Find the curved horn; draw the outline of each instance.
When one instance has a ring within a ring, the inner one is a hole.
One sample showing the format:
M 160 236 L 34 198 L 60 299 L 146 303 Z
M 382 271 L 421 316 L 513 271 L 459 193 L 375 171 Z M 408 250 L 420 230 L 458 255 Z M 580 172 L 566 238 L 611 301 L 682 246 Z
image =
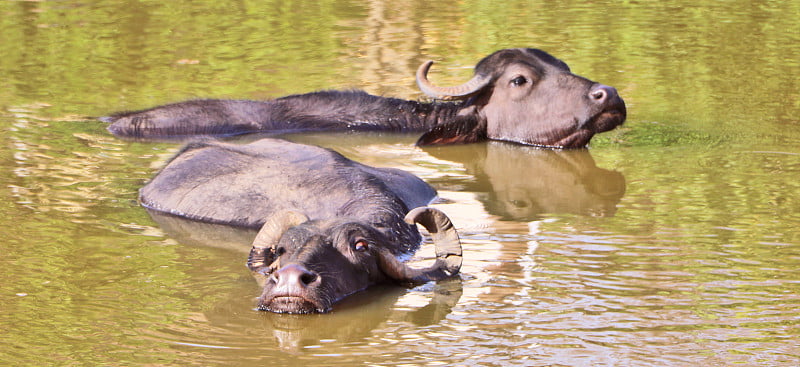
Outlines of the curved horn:
M 416 81 L 418 86 L 423 93 L 433 98 L 442 99 L 452 98 L 453 99 L 463 99 L 473 94 L 487 86 L 491 80 L 491 76 L 477 74 L 471 79 L 462 85 L 451 87 L 439 87 L 432 84 L 427 78 L 427 74 L 434 61 L 427 61 L 418 68 L 416 75 Z
M 410 224 L 420 223 L 430 232 L 436 249 L 436 261 L 431 267 L 424 269 L 414 269 L 396 259 L 388 250 L 382 249 L 380 256 L 382 260 L 382 266 L 387 275 L 397 280 L 415 283 L 422 283 L 433 280 L 440 280 L 455 275 L 459 272 L 462 262 L 462 249 L 458 235 L 451 221 L 444 213 L 437 209 L 428 207 L 419 207 L 409 212 L 405 217 L 405 221 Z
M 301 213 L 294 211 L 279 212 L 266 221 L 259 231 L 253 242 L 253 246 L 248 257 L 247 265 L 250 270 L 256 272 L 271 264 L 275 259 L 276 255 L 274 247 L 280 239 L 284 232 L 293 227 L 308 221 L 308 217 Z
M 462 249 L 458 234 L 449 218 L 441 211 L 437 209 L 429 207 L 420 207 L 412 210 L 405 216 L 405 221 L 410 224 L 418 223 L 423 225 L 431 235 L 435 246 L 437 259 L 434 267 L 441 267 L 444 272 L 450 276 L 458 273 L 462 263 Z

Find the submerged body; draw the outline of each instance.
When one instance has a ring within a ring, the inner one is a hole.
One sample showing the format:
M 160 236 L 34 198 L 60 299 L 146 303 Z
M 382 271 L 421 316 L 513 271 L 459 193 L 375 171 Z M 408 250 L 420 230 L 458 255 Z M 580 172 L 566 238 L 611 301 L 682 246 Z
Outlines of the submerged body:
M 558 148 L 576 148 L 586 146 L 594 134 L 610 130 L 623 123 L 626 117 L 625 104 L 614 88 L 597 83 L 572 73 L 566 64 L 543 51 L 535 49 L 505 49 L 489 55 L 477 64 L 474 77 L 463 85 L 449 88 L 434 86 L 426 77 L 432 62 L 423 64 L 417 74 L 417 82 L 424 93 L 436 99 L 456 99 L 460 102 L 421 102 L 375 96 L 359 91 L 327 91 L 289 96 L 268 101 L 206 99 L 175 103 L 140 111 L 118 113 L 101 119 L 112 124 L 107 129 L 117 136 L 138 139 L 175 138 L 202 135 L 231 135 L 262 132 L 368 130 L 424 132 L 417 144 L 432 145 L 479 142 L 487 139 Z
M 455 231 L 444 214 L 426 206 L 436 195 L 435 190 L 415 176 L 401 170 L 366 166 L 350 160 L 331 150 L 274 139 L 263 139 L 246 145 L 240 145 L 210 141 L 189 144 L 140 191 L 140 203 L 150 209 L 195 220 L 261 229 L 251 250 L 248 266 L 263 281 L 264 288 L 258 307 L 263 310 L 294 313 L 325 312 L 339 299 L 377 283 L 389 281 L 414 283 L 443 278 L 457 273 L 460 266 L 460 245 Z M 418 249 L 422 239 L 414 223 L 421 223 L 433 234 L 442 255 L 430 269 L 411 269 L 400 261 Z

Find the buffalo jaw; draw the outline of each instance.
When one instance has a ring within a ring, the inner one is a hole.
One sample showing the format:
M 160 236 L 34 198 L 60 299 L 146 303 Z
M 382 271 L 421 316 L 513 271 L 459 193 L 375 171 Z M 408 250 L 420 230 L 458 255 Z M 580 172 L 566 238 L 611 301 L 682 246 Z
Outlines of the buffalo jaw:
M 419 284 L 443 279 L 454 276 L 459 273 L 462 262 L 462 250 L 458 234 L 449 218 L 442 212 L 437 209 L 426 207 L 420 207 L 412 210 L 405 216 L 405 221 L 410 224 L 419 223 L 428 230 L 432 237 L 436 250 L 436 259 L 434 264 L 428 268 L 420 269 L 413 268 L 402 262 L 383 248 L 379 256 L 381 269 L 391 278 L 402 283 Z
M 591 86 L 566 88 L 560 90 L 562 96 L 555 98 L 535 90 L 516 103 L 508 103 L 517 91 L 495 88 L 490 100 L 481 112 L 487 122 L 487 136 L 491 139 L 544 147 L 563 149 L 582 148 L 586 147 L 594 135 L 611 130 L 622 124 L 626 118 L 626 106 L 614 88 L 599 84 Z M 575 77 L 572 84 L 578 84 L 584 80 Z M 604 97 L 595 98 L 596 94 Z

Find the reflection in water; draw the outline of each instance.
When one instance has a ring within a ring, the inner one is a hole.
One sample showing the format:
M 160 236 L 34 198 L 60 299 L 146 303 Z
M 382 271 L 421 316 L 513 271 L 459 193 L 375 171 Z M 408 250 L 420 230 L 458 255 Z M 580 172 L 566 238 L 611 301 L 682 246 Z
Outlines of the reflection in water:
M 147 210 L 151 217 L 160 227 L 166 234 L 180 243 L 191 246 L 201 246 L 218 248 L 243 254 L 241 264 L 244 266 L 253 241 L 258 230 L 241 228 L 216 224 L 193 221 L 151 210 Z
M 541 215 L 564 213 L 597 216 L 613 216 L 625 192 L 625 178 L 621 173 L 597 167 L 589 151 L 584 149 L 560 151 L 538 149 L 530 147 L 499 142 L 458 146 L 425 148 L 426 152 L 437 158 L 462 164 L 474 180 L 466 180 L 458 190 L 478 193 L 488 212 L 505 220 L 530 221 L 540 219 Z M 448 185 L 444 182 L 434 186 Z
M 370 336 L 373 330 L 388 320 L 407 322 L 420 326 L 435 324 L 444 319 L 459 300 L 462 292 L 460 279 L 452 279 L 423 285 L 411 291 L 400 286 L 379 285 L 350 296 L 334 305 L 334 313 L 318 315 L 292 315 L 253 311 L 261 335 L 271 335 L 285 351 L 296 352 L 313 345 L 318 345 L 324 340 L 335 340 L 339 342 L 360 341 Z M 212 247 L 239 254 L 241 268 L 244 272 L 246 259 L 256 231 L 215 224 L 197 222 L 153 211 L 147 211 L 167 235 L 184 245 Z M 230 315 L 253 309 L 254 303 L 245 303 L 243 298 L 233 303 L 227 298 L 205 311 L 202 319 L 208 321 L 210 327 L 230 328 Z M 191 333 L 178 336 L 166 337 L 180 344 L 201 345 L 204 340 L 192 340 Z M 192 273 L 203 274 L 214 272 L 212 261 L 206 264 L 196 262 Z M 414 297 L 416 293 L 425 294 L 432 293 L 432 298 Z M 230 341 L 229 345 L 241 345 L 242 341 Z M 253 299 L 259 293 L 253 288 Z M 253 328 L 253 324 L 240 326 Z M 253 342 L 264 342 L 260 339 Z
M 288 315 L 268 313 L 262 315 L 266 321 L 261 325 L 265 335 L 273 335 L 281 348 L 288 351 L 298 351 L 309 346 L 318 345 L 324 340 L 335 340 L 340 343 L 345 343 L 364 340 L 372 336 L 374 331 L 388 321 L 397 322 L 407 322 L 420 328 L 440 323 L 451 311 L 458 301 L 461 294 L 461 281 L 452 279 L 440 282 L 431 288 L 432 295 L 427 304 L 400 308 L 395 305 L 409 292 L 401 287 L 377 286 L 349 297 L 337 305 L 337 309 L 335 313 L 307 317 L 311 315 Z

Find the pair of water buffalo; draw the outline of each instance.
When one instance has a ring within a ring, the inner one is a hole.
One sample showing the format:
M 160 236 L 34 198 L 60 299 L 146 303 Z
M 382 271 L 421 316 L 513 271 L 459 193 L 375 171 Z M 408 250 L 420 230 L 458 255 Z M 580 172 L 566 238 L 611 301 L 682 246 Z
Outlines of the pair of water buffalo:
M 435 190 L 413 175 L 399 170 L 369 167 L 349 160 L 330 150 L 267 138 L 245 146 L 207 140 L 188 144 L 140 193 L 141 204 L 150 209 L 201 221 L 260 228 L 246 264 L 264 283 L 258 308 L 276 312 L 303 313 L 328 311 L 337 300 L 372 284 L 388 281 L 418 283 L 450 277 L 460 270 L 461 249 L 457 233 L 444 213 L 427 206 L 436 195 Z M 572 74 L 566 64 L 543 51 L 534 49 L 509 49 L 498 51 L 478 62 L 473 79 L 458 87 L 436 87 L 426 77 L 432 62 L 424 63 L 417 72 L 417 83 L 424 93 L 438 100 L 426 103 L 374 96 L 361 92 L 326 91 L 285 97 L 269 101 L 200 100 L 181 102 L 141 111 L 120 113 L 100 119 L 111 123 L 108 129 L 117 136 L 139 139 L 156 139 L 186 136 L 222 136 L 260 132 L 354 130 L 423 131 L 417 145 L 438 145 L 498 140 L 556 148 L 583 148 L 595 133 L 611 130 L 625 121 L 626 107 L 615 89 Z M 425 269 L 415 269 L 402 262 L 419 247 L 421 238 L 414 223 L 422 224 L 431 234 L 437 249 L 436 263 Z M 437 101 L 456 98 L 457 102 Z

